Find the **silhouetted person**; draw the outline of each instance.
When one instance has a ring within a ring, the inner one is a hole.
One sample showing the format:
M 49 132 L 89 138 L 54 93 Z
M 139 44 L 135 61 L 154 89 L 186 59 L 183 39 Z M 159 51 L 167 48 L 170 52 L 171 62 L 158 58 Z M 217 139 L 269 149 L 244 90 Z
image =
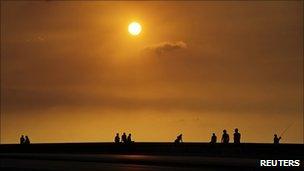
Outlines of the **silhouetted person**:
M 120 143 L 120 138 L 118 133 L 117 132 L 114 140 L 115 143 Z
M 126 133 L 123 133 L 122 138 L 121 136 L 121 140 L 123 143 L 127 143 L 127 138 Z
M 229 143 L 229 135 L 228 135 L 226 130 L 223 130 L 223 133 L 221 141 L 222 143 L 227 144 Z
M 216 133 L 213 133 L 211 139 L 210 143 L 213 144 L 215 144 L 217 142 L 217 138 L 215 134 Z
M 175 141 L 175 143 L 179 143 L 183 142 L 182 138 L 182 134 L 178 135 Z
M 20 144 L 24 144 L 25 143 L 25 139 L 23 134 L 20 138 Z
M 274 140 L 273 138 L 274 144 L 279 144 L 279 143 L 281 139 L 281 137 L 277 137 L 277 134 L 274 134 Z
M 237 128 L 235 129 L 234 138 L 234 143 L 236 144 L 240 144 L 241 134 L 239 133 Z
M 24 144 L 30 144 L 30 140 L 29 140 L 28 136 L 25 136 L 25 139 Z
M 128 134 L 127 141 L 127 143 L 132 143 L 131 134 Z

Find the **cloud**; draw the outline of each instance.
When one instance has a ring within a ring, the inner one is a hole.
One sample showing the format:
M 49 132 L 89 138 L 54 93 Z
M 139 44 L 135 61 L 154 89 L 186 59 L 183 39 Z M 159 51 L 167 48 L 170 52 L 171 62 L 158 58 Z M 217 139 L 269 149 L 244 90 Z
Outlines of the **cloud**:
M 26 38 L 26 42 L 42 42 L 46 40 L 46 36 L 42 35 L 36 35 L 38 36 L 31 37 L 27 39 Z
M 184 49 L 187 48 L 187 44 L 185 42 L 181 41 L 176 41 L 178 42 L 162 42 L 154 45 L 148 46 L 144 49 L 146 50 L 154 52 L 158 54 L 161 54 L 169 52 L 180 49 Z

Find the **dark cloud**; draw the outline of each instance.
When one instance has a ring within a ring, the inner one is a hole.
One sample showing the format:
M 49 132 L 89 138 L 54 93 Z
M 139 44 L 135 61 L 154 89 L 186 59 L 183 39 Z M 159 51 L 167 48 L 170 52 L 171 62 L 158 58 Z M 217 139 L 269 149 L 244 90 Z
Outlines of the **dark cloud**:
M 146 47 L 145 50 L 151 51 L 156 53 L 160 55 L 161 54 L 168 52 L 175 51 L 173 50 L 183 49 L 187 48 L 187 44 L 185 42 L 181 41 L 176 41 L 178 42 L 163 42 L 153 45 Z

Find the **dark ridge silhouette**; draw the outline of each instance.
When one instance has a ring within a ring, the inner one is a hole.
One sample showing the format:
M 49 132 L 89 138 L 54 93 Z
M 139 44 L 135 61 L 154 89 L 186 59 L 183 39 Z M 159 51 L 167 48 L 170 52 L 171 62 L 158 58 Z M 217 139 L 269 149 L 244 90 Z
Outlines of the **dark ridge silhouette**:
M 136 142 L 127 145 L 123 144 L 117 144 L 112 142 L 110 143 L 33 143 L 28 145 L 10 144 L 0 144 L 0 153 L 54 153 L 89 154 L 134 154 L 179 155 L 209 156 L 226 157 L 238 157 L 276 159 L 288 156 L 288 159 L 303 159 L 304 144 L 277 144 L 275 145 L 271 143 L 266 144 L 264 143 L 242 143 L 237 146 L 231 143 L 227 144 L 218 143 L 214 144 L 206 143 L 182 143 L 177 146 L 173 143 L 162 143 Z

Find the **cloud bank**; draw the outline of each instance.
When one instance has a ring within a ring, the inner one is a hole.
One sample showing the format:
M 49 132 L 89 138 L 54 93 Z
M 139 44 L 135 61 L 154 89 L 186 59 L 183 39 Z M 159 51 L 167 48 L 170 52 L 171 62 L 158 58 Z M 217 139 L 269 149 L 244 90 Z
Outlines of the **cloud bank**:
M 169 52 L 180 49 L 185 49 L 187 48 L 187 44 L 185 42 L 181 41 L 176 41 L 178 42 L 163 42 L 149 46 L 146 47 L 145 50 L 151 51 L 156 53 L 160 55 L 161 54 Z

